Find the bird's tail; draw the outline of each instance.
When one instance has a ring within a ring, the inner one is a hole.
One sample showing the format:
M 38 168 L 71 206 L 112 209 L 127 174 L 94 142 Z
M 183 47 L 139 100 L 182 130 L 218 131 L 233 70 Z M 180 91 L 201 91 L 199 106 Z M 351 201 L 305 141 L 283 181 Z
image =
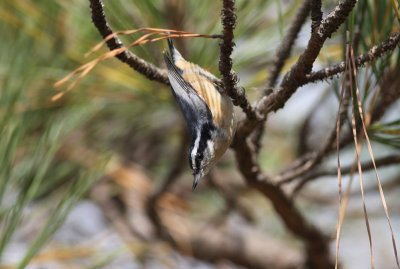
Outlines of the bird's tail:
M 173 42 L 171 38 L 168 38 L 168 44 L 171 56 L 174 63 L 175 63 L 179 60 L 183 60 L 184 59 L 177 49 L 174 46 Z

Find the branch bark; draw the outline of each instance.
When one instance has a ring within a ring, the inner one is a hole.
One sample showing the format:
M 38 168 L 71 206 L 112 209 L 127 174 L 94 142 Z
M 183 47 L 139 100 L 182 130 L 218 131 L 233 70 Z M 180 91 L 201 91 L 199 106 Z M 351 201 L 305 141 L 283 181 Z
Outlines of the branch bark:
M 272 93 L 268 95 L 261 97 L 256 106 L 256 115 L 258 115 L 258 120 L 250 119 L 246 119 L 241 122 L 236 133 L 236 137 L 242 139 L 246 138 L 254 129 L 258 124 L 259 121 L 265 119 L 267 114 L 283 107 L 296 90 L 307 82 L 307 75 L 311 72 L 313 64 L 317 57 L 324 43 L 338 28 L 342 24 L 353 8 L 357 1 L 358 0 L 341 0 L 335 10 L 328 15 L 326 19 L 322 20 L 318 28 L 312 34 L 305 50 L 296 63 L 285 75 L 279 88 Z
M 342 0 L 333 12 L 330 13 L 326 19 L 324 19 L 316 30 L 312 32 L 309 42 L 305 50 L 298 60 L 284 77 L 279 89 L 261 100 L 258 105 L 257 110 L 262 114 L 267 114 L 272 111 L 276 111 L 284 106 L 287 101 L 299 87 L 306 83 L 306 75 L 310 73 L 314 63 L 326 39 L 331 37 L 331 36 L 345 20 L 355 5 L 358 0 Z
M 309 14 L 310 10 L 310 4 L 312 0 L 304 0 L 298 11 L 295 16 L 295 18 L 279 46 L 270 69 L 268 79 L 266 83 L 268 89 L 269 89 L 275 86 L 278 77 L 283 67 L 285 61 L 290 55 L 291 50 L 298 35 Z
M 314 226 L 307 222 L 307 221 L 289 198 L 284 193 L 281 188 L 269 182 L 268 178 L 262 174 L 257 161 L 257 157 L 255 152 L 246 140 L 236 140 L 233 145 L 238 166 L 248 185 L 260 191 L 264 196 L 270 200 L 275 210 L 282 219 L 287 228 L 303 242 L 306 248 L 307 262 L 307 268 L 333 268 L 333 263 L 330 257 L 329 249 L 328 238 L 324 235 Z
M 300 178 L 299 177 L 298 183 L 294 189 L 293 194 L 297 193 L 307 184 L 313 180 L 320 177 L 327 176 L 337 176 L 337 168 L 333 169 L 328 169 L 311 171 Z M 377 167 L 383 167 L 393 165 L 400 163 L 400 155 L 389 155 L 376 160 L 375 162 Z M 372 162 L 367 162 L 362 164 L 362 170 L 367 171 L 373 169 L 374 167 Z M 352 170 L 352 166 L 346 166 L 341 169 L 342 175 L 349 174 Z
M 243 110 L 246 114 L 249 119 L 254 119 L 257 118 L 251 105 L 248 101 L 246 97 L 244 89 L 236 86 L 238 79 L 236 73 L 232 69 L 232 61 L 231 56 L 233 49 L 235 45 L 233 40 L 234 36 L 233 31 L 236 25 L 235 8 L 233 0 L 223 0 L 223 5 L 221 13 L 221 20 L 223 28 L 223 37 L 220 43 L 220 52 L 219 69 L 222 76 L 222 80 L 223 86 L 226 92 L 232 99 L 235 105 L 239 105 Z
M 168 79 L 166 70 L 161 69 L 148 62 L 137 56 L 128 50 L 127 50 L 115 56 L 121 61 L 127 64 L 135 70 L 148 78 L 148 79 L 157 81 L 166 85 L 169 85 L 169 81 Z M 111 28 L 106 20 L 105 13 L 103 9 L 104 5 L 101 0 L 89 0 L 92 13 L 92 20 L 97 29 L 103 38 L 103 39 L 109 35 L 113 33 Z M 110 50 L 118 49 L 123 47 L 123 43 L 117 36 L 107 41 L 107 45 Z
M 390 35 L 388 39 L 383 42 L 379 45 L 374 47 L 367 52 L 356 57 L 355 60 L 356 66 L 357 68 L 361 67 L 367 63 L 372 62 L 386 54 L 394 50 L 400 42 L 400 32 L 395 32 Z M 345 68 L 345 62 L 342 62 L 335 65 L 311 73 L 307 75 L 303 85 L 306 83 L 315 82 L 321 80 L 327 79 L 333 76 L 344 72 Z
M 321 4 L 321 0 L 312 0 L 311 5 L 311 18 L 312 22 L 311 27 L 312 32 L 314 32 L 317 30 L 321 23 L 323 14 L 321 10 L 322 5 Z
M 334 266 L 329 253 L 329 239 L 316 227 L 307 221 L 290 198 L 283 191 L 280 187 L 272 183 L 270 179 L 262 173 L 257 160 L 257 153 L 262 132 L 262 128 L 255 134 L 252 144 L 248 139 L 255 127 L 263 122 L 269 112 L 275 111 L 283 107 L 287 101 L 299 87 L 307 83 L 327 78 L 344 71 L 344 62 L 333 67 L 312 73 L 312 67 L 324 44 L 345 20 L 358 0 L 340 0 L 339 4 L 334 11 L 330 13 L 326 19 L 322 20 L 321 1 L 317 0 L 305 0 L 297 14 L 295 19 L 276 56 L 267 85 L 271 86 L 275 84 L 278 76 L 310 9 L 312 10 L 312 32 L 307 47 L 296 63 L 284 77 L 278 90 L 260 100 L 254 109 L 246 98 L 244 89 L 237 87 L 237 77 L 232 68 L 231 54 L 233 50 L 234 42 L 233 32 L 236 22 L 234 0 L 223 0 L 223 6 L 221 16 L 223 31 L 223 36 L 220 46 L 220 54 L 219 69 L 223 80 L 217 82 L 222 84 L 228 95 L 232 98 L 234 103 L 242 108 L 248 117 L 240 125 L 232 146 L 234 150 L 239 169 L 248 185 L 258 190 L 270 201 L 287 228 L 303 242 L 306 250 L 308 268 L 330 268 Z M 190 230 L 196 232 L 194 236 L 190 235 L 177 245 L 189 242 L 195 256 L 211 261 L 215 259 L 215 253 L 245 266 L 266 268 L 252 262 L 258 258 L 243 253 L 243 238 L 239 238 L 241 244 L 234 244 L 232 235 L 223 233 L 211 238 L 203 237 L 202 233 L 214 234 L 213 227 L 208 230 L 203 230 L 196 227 Z M 116 56 L 149 79 L 168 84 L 168 79 L 165 70 L 160 69 L 138 57 L 128 50 Z M 400 32 L 391 35 L 389 39 L 356 59 L 356 65 L 360 66 L 376 59 L 386 53 L 393 50 L 400 41 Z M 90 0 L 92 11 L 92 18 L 95 25 L 103 37 L 108 36 L 112 31 L 106 20 L 101 0 Z M 294 176 L 304 175 L 317 165 L 331 148 L 331 144 L 335 137 L 333 132 L 324 147 L 319 151 L 297 167 L 303 169 Z M 149 214 L 156 214 L 157 218 L 152 221 L 161 227 L 168 226 L 161 216 L 156 211 L 156 203 L 160 193 L 164 192 L 172 180 L 176 172 L 173 168 L 162 189 L 154 195 L 153 200 L 149 204 Z M 123 47 L 122 43 L 117 37 L 106 42 L 109 48 L 114 49 Z M 178 156 L 177 163 L 181 161 Z M 311 165 L 307 163 L 311 159 Z

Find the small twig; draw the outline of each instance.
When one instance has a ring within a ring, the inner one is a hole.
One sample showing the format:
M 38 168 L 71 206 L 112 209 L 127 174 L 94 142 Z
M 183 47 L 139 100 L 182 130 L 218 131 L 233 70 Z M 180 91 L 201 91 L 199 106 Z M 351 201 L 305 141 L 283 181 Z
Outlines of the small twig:
M 220 44 L 220 52 L 219 69 L 222 76 L 222 82 L 225 90 L 228 95 L 233 99 L 233 103 L 240 106 L 246 114 L 249 119 L 255 119 L 256 115 L 251 105 L 247 99 L 243 88 L 238 88 L 236 85 L 238 81 L 238 78 L 236 74 L 232 69 L 232 61 L 231 56 L 233 49 L 234 45 L 233 37 L 234 39 L 233 31 L 235 27 L 236 23 L 235 8 L 233 0 L 223 0 L 223 7 L 221 13 L 221 20 L 223 27 L 223 36 L 222 40 Z
M 302 156 L 306 153 L 312 150 L 308 147 L 307 139 L 310 135 L 313 130 L 312 128 L 311 130 L 311 123 L 313 118 L 317 113 L 318 115 L 319 108 L 325 104 L 324 102 L 327 98 L 331 92 L 330 90 L 325 90 L 323 94 L 320 97 L 309 109 L 309 111 L 299 130 L 298 139 L 299 141 L 297 147 L 297 156 Z M 286 169 L 289 170 L 291 169 Z
M 332 129 L 324 145 L 319 149 L 311 153 L 311 157 L 300 166 L 293 169 L 286 169 L 284 172 L 273 178 L 273 182 L 278 182 L 278 184 L 285 184 L 290 182 L 297 178 L 297 177 L 305 174 L 312 169 L 322 162 L 323 159 L 332 151 L 334 143 L 337 138 L 337 125 Z M 338 117 L 339 119 L 339 129 L 343 125 L 347 116 L 347 112 L 350 98 L 349 89 L 346 89 L 344 93 L 344 98 L 343 98 Z
M 262 144 L 261 139 L 264 133 L 265 127 L 265 126 L 264 122 L 260 122 L 253 132 L 252 133 L 250 139 L 254 146 L 256 154 L 259 154 Z
M 400 41 L 400 32 L 395 32 L 390 35 L 388 39 L 384 41 L 379 45 L 374 47 L 367 52 L 356 57 L 355 60 L 356 67 L 358 68 L 369 62 L 372 62 L 381 57 L 385 54 L 390 52 L 394 50 Z M 303 83 L 308 83 L 326 79 L 338 74 L 343 73 L 345 68 L 345 62 L 341 62 L 328 68 L 325 68 L 315 72 L 313 72 L 308 75 L 306 75 L 306 79 Z
M 382 188 L 384 188 L 386 193 L 396 191 L 397 193 L 399 186 L 400 188 L 400 178 L 398 175 L 390 179 L 384 180 L 386 181 L 382 183 Z M 373 193 L 375 194 L 378 190 L 379 192 L 379 186 L 377 185 L 371 185 L 365 188 L 365 193 Z M 352 193 L 351 196 L 355 196 L 359 194 L 356 193 Z
M 388 73 L 383 79 L 383 81 L 379 86 L 380 91 L 378 100 L 372 110 L 371 117 L 371 124 L 377 121 L 382 118 L 385 113 L 400 97 L 400 82 L 398 74 L 399 74 L 399 68 L 395 68 Z M 341 148 L 348 145 L 352 142 L 353 137 L 351 132 L 350 132 L 340 140 L 340 146 Z M 357 131 L 359 131 L 361 127 L 360 123 L 357 127 Z
M 396 68 L 389 71 L 383 79 L 382 83 L 380 84 L 380 88 L 379 99 L 373 109 L 371 116 L 371 122 L 373 123 L 379 120 L 391 106 L 394 103 L 400 98 L 400 80 L 399 78 L 400 68 Z
M 291 25 L 278 48 L 272 64 L 269 71 L 269 76 L 266 83 L 266 88 L 269 89 L 275 86 L 278 77 L 283 67 L 285 61 L 290 55 L 291 50 L 298 35 L 302 27 L 305 22 L 310 10 L 310 4 L 312 0 L 305 0 L 299 8 Z
M 326 176 L 333 176 L 337 175 L 337 169 L 335 168 L 333 169 L 329 169 L 317 170 L 311 171 L 300 178 L 299 177 L 298 183 L 294 189 L 293 193 L 297 193 L 304 188 L 306 184 L 318 178 Z M 399 164 L 400 162 L 400 155 L 389 155 L 376 160 L 375 162 L 377 167 L 381 167 Z M 366 171 L 370 170 L 374 168 L 372 162 L 367 162 L 362 164 L 362 171 Z M 352 170 L 352 166 L 347 166 L 341 169 L 342 175 L 349 174 Z
M 306 173 L 320 163 L 323 159 L 333 148 L 332 146 L 337 136 L 336 129 L 336 125 L 330 133 L 328 138 L 323 146 L 318 150 L 312 153 L 310 158 L 300 166 L 296 167 L 297 168 L 291 170 L 287 170 L 279 175 L 280 176 L 273 178 L 274 182 L 279 182 L 279 184 L 284 184 L 292 181 L 297 177 Z M 339 113 L 340 123 L 340 127 L 343 125 L 346 115 L 349 102 L 348 101 L 349 94 L 347 90 L 346 94 L 343 100 L 343 105 L 342 105 Z
M 264 95 L 270 94 L 270 89 L 274 87 L 281 71 L 283 67 L 285 61 L 289 56 L 296 39 L 302 27 L 305 22 L 310 10 L 310 4 L 312 0 L 305 0 L 299 8 L 291 25 L 278 48 L 272 64 L 269 71 L 269 75 L 266 84 L 266 88 L 264 91 Z M 260 144 L 260 140 L 263 134 L 264 128 L 263 123 L 259 123 L 256 129 L 257 134 L 253 135 L 253 142 L 256 146 L 257 151 Z

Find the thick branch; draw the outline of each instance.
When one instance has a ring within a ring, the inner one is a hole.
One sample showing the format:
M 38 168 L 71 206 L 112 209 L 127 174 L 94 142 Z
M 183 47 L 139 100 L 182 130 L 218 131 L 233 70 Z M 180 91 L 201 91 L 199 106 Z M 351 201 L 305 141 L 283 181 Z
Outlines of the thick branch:
M 305 50 L 296 63 L 285 76 L 278 90 L 266 97 L 259 103 L 257 108 L 260 114 L 267 114 L 272 111 L 275 111 L 283 107 L 286 102 L 300 86 L 306 84 L 306 75 L 311 72 L 313 64 L 315 61 L 324 43 L 338 28 L 345 20 L 350 13 L 357 1 L 358 0 L 342 0 L 333 12 L 330 13 L 327 18 L 323 20 L 317 30 L 312 32 L 309 42 Z
M 274 208 L 281 218 L 289 230 L 303 241 L 306 247 L 307 259 L 308 268 L 332 268 L 332 262 L 330 258 L 328 239 L 315 227 L 309 223 L 307 221 L 289 198 L 283 193 L 282 189 L 275 185 L 271 184 L 265 176 L 261 172 L 256 158 L 255 150 L 250 147 L 246 140 L 241 140 L 238 139 L 234 142 L 233 146 L 239 168 L 245 179 L 248 184 L 262 193 L 270 200 Z
M 304 268 L 304 258 L 299 251 L 285 243 L 264 235 L 245 225 L 240 227 L 240 233 L 237 233 L 237 229 L 228 229 L 224 226 L 218 227 L 202 221 L 192 222 L 188 216 L 174 207 L 164 207 L 159 204 L 156 209 L 160 217 L 160 223 L 172 237 L 162 238 L 178 251 L 185 255 L 190 255 L 195 258 L 210 262 L 217 262 L 221 260 L 228 260 L 248 268 L 276 268 L 289 269 Z M 129 245 L 139 242 L 152 242 L 151 231 L 142 227 L 146 217 L 143 213 L 149 213 L 143 210 L 146 201 L 153 190 L 153 180 L 142 174 L 138 176 L 139 171 L 126 167 L 120 167 L 109 175 L 114 182 L 122 187 L 120 193 L 116 194 L 114 185 L 109 185 L 110 181 L 104 181 L 104 184 L 98 184 L 91 196 L 102 207 L 107 218 L 113 223 L 115 228 L 122 238 Z M 178 199 L 168 192 L 167 205 L 169 199 Z M 134 208 L 119 206 L 121 205 L 135 205 Z M 160 254 L 156 250 L 149 253 Z M 142 221 L 134 221 L 137 217 Z M 284 256 L 278 255 L 285 252 Z M 119 168 L 123 171 L 118 172 Z
M 317 57 L 326 39 L 331 36 L 334 31 L 342 24 L 353 8 L 357 1 L 358 0 L 341 0 L 339 4 L 334 11 L 329 14 L 327 18 L 323 20 L 317 30 L 312 33 L 309 41 L 307 47 L 296 63 L 286 74 L 279 88 L 274 92 L 266 96 L 263 96 L 258 102 L 256 108 L 256 115 L 260 115 L 260 118 L 265 118 L 268 113 L 282 108 L 287 101 L 299 87 L 308 82 L 306 76 L 307 74 L 311 72 L 313 64 Z M 251 133 L 258 124 L 257 120 L 252 120 L 246 119 L 240 123 L 236 134 L 236 138 L 244 139 Z
M 320 25 L 322 18 L 323 15 L 321 9 L 321 0 L 312 0 L 311 5 L 311 16 L 312 24 L 311 26 L 312 32 L 316 31 Z
M 305 22 L 310 10 L 312 0 L 305 0 L 299 8 L 295 16 L 295 18 L 286 34 L 278 48 L 276 55 L 270 68 L 270 72 L 266 84 L 266 89 L 263 94 L 267 95 L 271 92 L 271 88 L 275 86 L 278 77 L 283 67 L 285 61 L 289 56 L 295 41 L 300 31 L 302 26 Z M 261 122 L 256 129 L 257 134 L 254 136 L 253 134 L 253 141 L 256 145 L 260 145 L 260 140 L 262 136 L 264 131 L 264 127 Z
M 148 79 L 157 81 L 167 85 L 169 85 L 169 83 L 166 71 L 159 68 L 137 56 L 128 50 L 127 50 L 122 53 L 116 55 L 117 58 L 148 78 Z M 89 0 L 92 13 L 92 19 L 94 24 L 102 36 L 104 38 L 113 33 L 113 32 L 106 20 L 105 13 L 103 9 L 103 4 L 101 0 Z M 115 37 L 107 41 L 107 45 L 110 50 L 118 49 L 123 47 L 122 41 L 117 37 Z
M 222 82 L 225 90 L 228 95 L 232 98 L 235 105 L 239 105 L 243 110 L 246 114 L 248 118 L 255 119 L 256 117 L 252 107 L 245 96 L 245 92 L 243 88 L 237 88 L 236 84 L 238 80 L 236 73 L 232 69 L 232 61 L 231 56 L 233 49 L 234 44 L 233 39 L 234 38 L 233 31 L 236 24 L 235 9 L 233 0 L 223 0 L 223 7 L 221 13 L 221 19 L 223 27 L 223 36 L 222 40 L 220 44 L 220 54 L 219 69 L 222 76 Z
M 276 81 L 281 71 L 285 61 L 290 55 L 291 50 L 296 39 L 300 31 L 302 26 L 305 22 L 310 10 L 310 4 L 312 0 L 304 0 L 304 1 L 298 10 L 295 18 L 278 48 L 276 55 L 270 68 L 269 76 L 266 84 L 267 88 L 271 88 L 275 86 Z

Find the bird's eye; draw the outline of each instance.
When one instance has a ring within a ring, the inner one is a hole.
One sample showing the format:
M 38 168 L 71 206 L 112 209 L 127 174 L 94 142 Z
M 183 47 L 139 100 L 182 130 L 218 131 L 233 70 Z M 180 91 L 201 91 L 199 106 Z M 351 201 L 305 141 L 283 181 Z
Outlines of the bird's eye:
M 189 158 L 189 165 L 192 170 L 193 170 L 192 162 Z

